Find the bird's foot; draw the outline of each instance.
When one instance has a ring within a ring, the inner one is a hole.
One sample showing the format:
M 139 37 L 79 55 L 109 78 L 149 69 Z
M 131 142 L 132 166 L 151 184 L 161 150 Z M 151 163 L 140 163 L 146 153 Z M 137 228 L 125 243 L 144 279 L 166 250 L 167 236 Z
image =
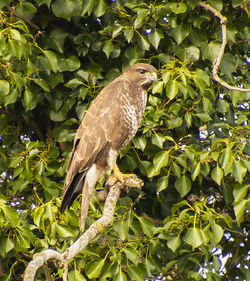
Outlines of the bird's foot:
M 131 178 L 136 178 L 138 177 L 134 174 L 125 174 L 121 173 L 121 172 L 118 167 L 119 166 L 115 165 L 113 170 L 113 174 L 108 178 L 108 183 L 110 186 L 114 185 L 117 181 L 121 181 L 119 182 L 124 183 L 126 179 Z

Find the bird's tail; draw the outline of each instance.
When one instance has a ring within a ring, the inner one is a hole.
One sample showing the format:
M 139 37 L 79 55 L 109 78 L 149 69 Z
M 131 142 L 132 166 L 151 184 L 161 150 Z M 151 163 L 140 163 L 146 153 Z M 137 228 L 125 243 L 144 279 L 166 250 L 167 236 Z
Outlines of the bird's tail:
M 83 232 L 84 230 L 86 221 L 89 207 L 90 201 L 91 201 L 93 196 L 94 190 L 96 183 L 100 177 L 101 175 L 100 171 L 98 171 L 95 164 L 91 166 L 86 175 L 85 180 L 82 191 L 82 199 L 81 210 L 80 227 Z
M 68 187 L 65 188 L 62 198 L 61 208 L 60 209 L 61 213 L 64 213 L 67 207 L 69 209 L 73 202 L 76 198 L 81 192 L 83 187 L 86 174 L 86 171 L 76 174 L 73 180 Z

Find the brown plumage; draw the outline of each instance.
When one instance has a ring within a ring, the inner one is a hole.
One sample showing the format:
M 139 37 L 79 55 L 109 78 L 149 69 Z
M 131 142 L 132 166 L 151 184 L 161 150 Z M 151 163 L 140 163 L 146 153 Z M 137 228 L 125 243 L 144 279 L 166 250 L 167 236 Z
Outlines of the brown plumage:
M 90 200 L 91 200 L 96 182 L 102 177 L 107 169 L 114 169 L 115 176 L 122 181 L 122 175 L 119 171 L 116 165 L 116 159 L 119 153 L 134 136 L 140 124 L 146 105 L 146 91 L 153 82 L 157 80 L 156 69 L 152 66 L 148 64 L 139 63 L 134 65 L 104 88 L 92 103 L 85 115 L 80 126 L 77 131 L 74 141 L 72 154 L 67 167 L 67 173 L 64 188 L 62 205 L 61 206 L 61 212 L 64 212 L 67 207 L 69 208 L 78 194 L 82 191 L 81 222 L 81 229 L 84 229 L 86 219 Z

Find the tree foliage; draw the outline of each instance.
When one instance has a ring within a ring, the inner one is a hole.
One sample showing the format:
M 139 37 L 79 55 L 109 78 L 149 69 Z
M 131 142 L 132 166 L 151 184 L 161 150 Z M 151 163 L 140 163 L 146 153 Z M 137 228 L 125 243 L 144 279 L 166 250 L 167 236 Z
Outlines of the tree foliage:
M 118 163 L 124 172 L 135 172 L 146 183 L 142 191 L 132 190 L 120 199 L 113 224 L 105 230 L 79 255 L 69 264 L 69 280 L 83 280 L 87 278 L 99 280 L 143 280 L 157 276 L 166 276 L 168 280 L 237 280 L 245 280 L 249 274 L 249 250 L 246 243 L 249 226 L 249 177 L 249 150 L 248 135 L 249 93 L 228 90 L 213 81 L 211 70 L 221 46 L 221 23 L 213 14 L 199 6 L 197 0 L 172 1 L 78 0 L 0 0 L 0 7 L 0 146 L 0 280 L 22 280 L 22 274 L 34 254 L 48 248 L 63 251 L 80 236 L 79 224 L 80 200 L 75 201 L 72 208 L 61 215 L 59 211 L 66 165 L 75 131 L 88 106 L 100 90 L 130 65 L 139 61 L 154 64 L 159 70 L 159 80 L 153 86 L 149 95 L 144 119 L 137 135 L 121 154 Z M 227 19 L 227 45 L 219 69 L 219 76 L 229 84 L 238 87 L 249 88 L 247 53 L 249 49 L 248 0 L 208 0 L 207 2 Z M 38 280 L 45 280 L 45 274 L 51 274 L 52 280 L 61 280 L 62 269 L 51 262 L 37 273 Z M 103 203 L 95 200 L 90 209 L 87 226 L 102 215 Z M 103 188 L 103 182 L 98 185 L 99 190 Z

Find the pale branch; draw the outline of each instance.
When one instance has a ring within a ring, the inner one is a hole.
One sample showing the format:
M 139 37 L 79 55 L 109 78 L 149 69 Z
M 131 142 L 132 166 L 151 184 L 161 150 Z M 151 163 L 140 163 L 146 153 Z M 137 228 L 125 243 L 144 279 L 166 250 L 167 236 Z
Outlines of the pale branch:
M 39 31 L 41 29 L 38 26 L 22 15 L 18 13 L 11 7 L 7 5 L 6 6 L 6 7 L 10 13 L 14 15 L 16 17 L 22 20 L 28 25 L 33 28 Z
M 222 41 L 220 49 L 219 54 L 213 66 L 212 72 L 214 80 L 220 84 L 222 86 L 230 90 L 238 91 L 243 92 L 250 92 L 250 89 L 246 89 L 238 87 L 234 87 L 230 85 L 221 79 L 218 75 L 218 69 L 221 62 L 222 58 L 224 54 L 225 47 L 227 43 L 226 32 L 226 27 L 227 19 L 217 10 L 209 5 L 202 2 L 199 2 L 198 5 L 199 6 L 209 11 L 214 14 L 214 15 L 220 19 L 221 28 L 222 34 Z
M 46 263 L 50 259 L 54 259 L 60 262 L 64 267 L 63 281 L 67 281 L 68 269 L 68 263 L 88 245 L 96 236 L 99 233 L 107 226 L 112 222 L 114 215 L 116 204 L 119 198 L 121 190 L 126 187 L 132 187 L 141 188 L 143 185 L 143 181 L 135 177 L 125 178 L 124 184 L 118 181 L 112 186 L 111 186 L 109 191 L 104 205 L 103 214 L 100 218 L 91 225 L 88 230 L 84 233 L 68 248 L 62 253 L 60 253 L 55 250 L 48 249 L 34 255 L 33 259 L 28 265 L 24 273 L 24 277 L 23 281 L 34 281 L 35 275 L 38 269 Z

